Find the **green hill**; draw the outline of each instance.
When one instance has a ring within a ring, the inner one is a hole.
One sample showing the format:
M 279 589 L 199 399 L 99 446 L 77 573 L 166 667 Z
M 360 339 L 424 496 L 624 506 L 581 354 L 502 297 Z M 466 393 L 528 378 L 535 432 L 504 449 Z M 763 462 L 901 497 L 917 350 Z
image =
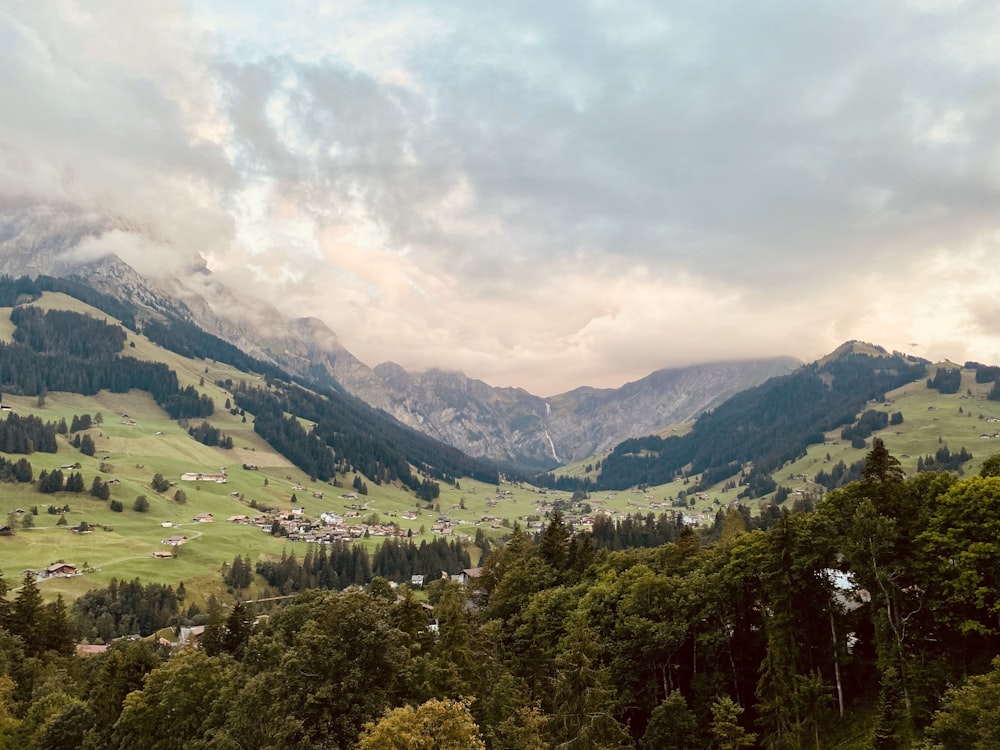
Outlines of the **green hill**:
M 119 320 L 81 300 L 63 293 L 19 294 L 41 313 L 29 315 L 18 310 L 19 327 L 10 320 L 14 307 L 0 308 L 0 389 L 9 419 L 37 417 L 53 431 L 66 424 L 65 434 L 56 434 L 56 453 L 1 454 L 12 462 L 25 457 L 33 467 L 34 483 L 0 483 L 0 521 L 14 532 L 0 538 L 0 568 L 12 582 L 26 569 L 42 569 L 59 559 L 88 571 L 84 576 L 47 579 L 41 587 L 48 598 L 60 592 L 71 599 L 114 578 L 178 584 L 181 580 L 198 598 L 222 592 L 220 569 L 238 554 L 257 559 L 278 558 L 291 542 L 262 532 L 257 527 L 225 522 L 230 516 L 251 515 L 262 506 L 290 513 L 293 506 L 304 506 L 309 518 L 328 511 L 346 515 L 357 504 L 358 519 L 396 525 L 409 538 L 432 540 L 431 528 L 441 514 L 451 514 L 451 538 L 474 538 L 487 503 L 488 488 L 496 486 L 496 470 L 402 427 L 354 399 L 330 392 L 321 395 L 272 377 L 242 370 L 217 359 L 187 357 L 167 349 L 132 329 L 119 334 Z M 298 393 L 296 404 L 312 407 L 310 415 L 281 413 L 309 436 L 313 424 L 331 429 L 320 441 L 337 442 L 339 462 L 333 475 L 320 478 L 298 467 L 255 429 L 256 413 L 237 405 L 237 394 L 255 391 L 272 406 L 278 393 Z M 40 492 L 39 476 L 56 471 L 80 474 L 88 491 L 96 477 L 109 484 L 110 498 L 104 501 L 85 492 Z M 212 413 L 171 420 L 163 404 L 190 391 L 196 409 L 210 399 Z M 187 433 L 205 421 L 225 437 L 230 449 L 202 444 Z M 104 335 L 120 340 L 121 354 L 88 356 Z M 226 483 L 181 480 L 184 473 L 217 473 L 226 466 Z M 355 482 L 363 484 L 368 493 L 348 502 L 339 496 L 352 493 Z M 175 534 L 189 537 L 180 547 L 166 547 L 160 541 Z M 165 492 L 155 492 L 151 483 L 158 473 L 171 484 Z M 85 437 L 94 447 L 93 455 L 86 455 L 73 445 Z M 432 488 L 439 493 L 432 501 L 418 498 L 416 490 Z M 68 427 L 85 414 L 90 427 L 73 432 Z M 372 549 L 383 538 L 371 535 L 357 543 Z M 212 513 L 214 523 L 194 523 L 196 514 Z M 85 534 L 70 531 L 82 521 L 94 529 Z M 144 512 L 133 509 L 139 496 L 147 498 Z M 157 558 L 153 553 L 176 550 L 176 558 Z M 473 473 L 491 482 L 457 479 Z M 74 383 L 73 390 L 58 389 L 62 383 Z M 503 533 L 487 526 L 487 534 Z

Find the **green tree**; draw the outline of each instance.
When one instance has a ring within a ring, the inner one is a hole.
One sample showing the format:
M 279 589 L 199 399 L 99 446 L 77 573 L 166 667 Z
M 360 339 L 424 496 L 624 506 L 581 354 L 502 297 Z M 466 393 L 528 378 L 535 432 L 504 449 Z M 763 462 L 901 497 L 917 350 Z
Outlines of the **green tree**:
M 951 688 L 947 691 L 938 710 L 926 730 L 927 742 L 920 747 L 929 750 L 992 750 L 1000 746 L 1000 658 L 993 660 L 993 669 L 986 674 L 970 677 L 962 684 Z
M 686 701 L 680 691 L 673 691 L 653 711 L 641 743 L 641 750 L 697 750 L 700 745 L 697 717 L 689 708 Z
M 29 656 L 38 656 L 44 649 L 44 644 L 40 634 L 43 610 L 43 601 L 33 573 L 27 572 L 24 576 L 19 590 L 11 607 L 8 622 L 8 628 L 11 633 L 21 638 L 24 644 L 25 653 Z
M 147 512 L 150 506 L 148 499 L 145 495 L 140 495 L 135 498 L 133 505 L 133 510 L 137 512 Z
M 999 454 L 988 457 L 982 464 L 979 474 L 980 477 L 1000 477 L 1000 454 Z
M 110 497 L 110 488 L 108 484 L 102 480 L 100 476 L 95 476 L 91 486 L 90 493 L 92 496 L 102 500 L 108 500 Z
M 155 473 L 151 481 L 151 487 L 155 492 L 160 493 L 166 492 L 169 489 L 170 485 L 169 481 L 165 479 L 161 473 Z
M 84 748 L 100 749 L 113 747 L 111 740 L 112 732 L 121 712 L 127 695 L 142 688 L 145 676 L 161 663 L 146 641 L 124 641 L 112 646 L 103 658 L 92 679 L 93 688 L 88 696 L 87 704 L 94 720 L 85 740 Z
M 711 705 L 712 721 L 709 727 L 709 732 L 712 738 L 712 747 L 718 750 L 739 750 L 753 745 L 755 740 L 755 734 L 747 733 L 738 720 L 745 710 L 726 695 L 720 697 Z
M 130 693 L 125 699 L 120 718 L 115 725 L 111 747 L 123 750 L 188 750 L 192 748 L 209 748 L 211 735 L 219 729 L 225 714 L 220 710 L 227 687 L 236 678 L 232 661 L 224 657 L 210 657 L 203 651 L 186 648 L 147 675 L 141 689 Z
M 416 707 L 406 706 L 389 711 L 377 722 L 368 722 L 357 746 L 359 750 L 485 750 L 485 745 L 469 709 L 469 700 L 431 699 Z
M 631 742 L 628 733 L 611 713 L 614 697 L 607 670 L 601 667 L 597 659 L 597 647 L 592 634 L 579 617 L 572 626 L 567 648 L 556 661 L 557 674 L 553 680 L 552 693 L 553 708 L 549 715 L 548 732 L 554 747 L 560 750 L 589 750 L 593 748 L 627 747 Z
M 255 619 L 253 614 L 244 602 L 237 602 L 232 608 L 225 622 L 225 634 L 223 638 L 223 646 L 226 652 L 238 658 L 242 655 L 245 645 L 251 634 Z
M 240 747 L 306 747 L 321 746 L 345 748 L 354 746 L 364 724 L 381 716 L 398 694 L 409 666 L 404 635 L 390 624 L 390 605 L 360 592 L 311 592 L 271 616 L 261 632 L 251 637 L 243 662 L 245 673 L 226 722 L 227 732 Z

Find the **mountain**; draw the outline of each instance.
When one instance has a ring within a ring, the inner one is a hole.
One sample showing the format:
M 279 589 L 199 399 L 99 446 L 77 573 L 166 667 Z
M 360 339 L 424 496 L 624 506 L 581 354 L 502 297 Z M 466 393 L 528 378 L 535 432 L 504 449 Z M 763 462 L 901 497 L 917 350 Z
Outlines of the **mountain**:
M 379 382 L 371 386 L 344 383 L 346 387 L 369 403 L 376 403 L 401 421 L 472 454 L 527 466 L 546 468 L 583 459 L 609 449 L 626 438 L 658 431 L 669 425 L 687 421 L 738 392 L 794 370 L 800 363 L 788 357 L 740 362 L 726 362 L 657 371 L 644 378 L 613 389 L 580 388 L 545 399 L 516 388 L 497 388 L 459 373 L 436 369 L 411 374 L 395 363 L 384 363 L 373 368 Z
M 773 482 L 763 479 L 785 464 L 804 455 L 809 445 L 824 442 L 826 432 L 853 424 L 868 402 L 883 402 L 887 392 L 925 377 L 928 361 L 860 342 L 848 342 L 826 357 L 737 394 L 713 410 L 702 414 L 687 435 L 664 438 L 655 435 L 623 441 L 603 460 L 597 486 L 603 489 L 622 489 L 636 485 L 657 485 L 673 481 L 677 476 L 702 475 L 691 491 L 699 490 L 736 475 L 743 475 L 749 484 L 759 479 L 762 485 L 752 496 L 774 491 Z
M 160 240 L 144 228 L 116 217 L 81 213 L 65 207 L 15 202 L 0 203 L 0 272 L 13 276 L 28 275 L 77 276 L 99 291 L 135 305 L 137 321 L 185 321 L 253 356 L 316 385 L 348 392 L 409 426 L 471 455 L 526 468 L 543 470 L 605 451 L 626 438 L 647 434 L 693 418 L 742 390 L 791 371 L 798 363 L 790 358 L 718 363 L 660 371 L 616 389 L 581 388 L 545 399 L 518 388 L 497 388 L 458 372 L 434 369 L 414 374 L 389 361 L 372 369 L 352 355 L 323 321 L 309 317 L 289 319 L 268 304 L 230 290 L 213 276 L 203 259 L 196 255 L 153 276 L 140 273 L 102 245 L 102 238 L 113 230 L 157 247 Z

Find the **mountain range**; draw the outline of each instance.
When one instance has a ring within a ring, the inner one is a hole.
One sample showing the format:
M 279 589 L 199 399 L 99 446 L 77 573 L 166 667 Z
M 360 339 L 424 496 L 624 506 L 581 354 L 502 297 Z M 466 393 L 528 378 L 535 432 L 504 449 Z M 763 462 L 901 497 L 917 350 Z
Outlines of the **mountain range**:
M 100 237 L 112 230 L 140 233 L 144 230 L 114 217 L 81 214 L 57 207 L 17 203 L 0 205 L 0 273 L 12 276 L 28 275 L 77 276 L 104 293 L 137 305 L 138 315 L 190 322 L 258 359 L 271 362 L 294 375 L 322 386 L 340 389 L 385 412 L 402 423 L 474 456 L 527 470 L 545 470 L 605 452 L 627 438 L 650 434 L 692 419 L 724 402 L 732 395 L 794 370 L 802 363 L 789 357 L 713 363 L 683 368 L 661 370 L 615 389 L 582 387 L 544 399 L 519 388 L 499 388 L 457 372 L 436 369 L 413 373 L 390 361 L 371 368 L 349 352 L 325 323 L 313 317 L 288 319 L 268 305 L 236 293 L 217 281 L 200 257 L 155 275 L 141 274 L 113 253 L 101 254 Z

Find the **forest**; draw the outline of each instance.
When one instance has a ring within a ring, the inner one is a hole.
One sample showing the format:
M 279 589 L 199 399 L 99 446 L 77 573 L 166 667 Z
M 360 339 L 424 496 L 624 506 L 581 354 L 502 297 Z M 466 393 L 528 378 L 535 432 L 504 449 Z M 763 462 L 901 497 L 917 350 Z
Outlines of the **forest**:
M 625 537 L 652 545 L 615 549 L 572 534 L 557 514 L 536 538 L 515 527 L 506 545 L 490 553 L 478 579 L 467 588 L 446 579 L 428 585 L 424 604 L 405 585 L 394 591 L 383 577 L 339 590 L 308 589 L 260 620 L 246 603 L 210 612 L 201 648 L 169 653 L 148 641 L 119 641 L 105 654 L 83 660 L 70 656 L 72 628 L 62 602 L 44 605 L 28 579 L 0 615 L 1 748 L 293 748 L 304 750 L 392 747 L 385 737 L 420 736 L 423 747 L 519 750 L 545 748 L 824 748 L 958 750 L 998 747 L 997 696 L 1000 681 L 1000 455 L 987 460 L 975 478 L 927 471 L 908 478 L 877 438 L 856 482 L 832 491 L 819 504 L 779 510 L 762 529 L 734 506 L 708 531 L 637 521 Z M 155 589 L 143 611 L 148 618 L 177 609 L 177 592 Z M 307 565 L 285 565 L 288 574 L 317 581 L 331 560 L 313 556 Z M 88 601 L 91 629 L 109 628 L 107 592 Z M 385 569 L 398 573 L 411 553 L 397 547 Z M 117 590 L 118 600 L 141 593 L 134 584 Z
M 172 419 L 208 417 L 215 411 L 213 401 L 192 386 L 180 387 L 176 373 L 162 363 L 141 361 L 121 354 L 126 337 L 122 328 L 78 313 L 53 310 L 42 312 L 34 307 L 22 307 L 12 311 L 11 320 L 17 324 L 11 344 L 0 343 L 0 387 L 9 392 L 43 398 L 47 391 L 65 391 L 92 396 L 102 389 L 121 394 L 132 388 L 148 391 Z
M 435 479 L 453 483 L 461 475 L 496 484 L 498 477 L 497 468 L 485 460 L 470 458 L 457 449 L 429 438 L 372 409 L 356 398 L 331 391 L 315 393 L 290 384 L 271 381 L 267 389 L 251 387 L 242 382 L 233 389 L 235 405 L 255 415 L 254 430 L 307 474 L 323 481 L 331 479 L 336 472 L 358 471 L 377 483 L 397 480 L 414 491 L 428 493 L 424 480 L 411 469 L 411 464 Z M 299 419 L 307 420 L 314 425 L 308 432 L 299 424 Z M 293 413 L 297 418 L 285 417 Z

